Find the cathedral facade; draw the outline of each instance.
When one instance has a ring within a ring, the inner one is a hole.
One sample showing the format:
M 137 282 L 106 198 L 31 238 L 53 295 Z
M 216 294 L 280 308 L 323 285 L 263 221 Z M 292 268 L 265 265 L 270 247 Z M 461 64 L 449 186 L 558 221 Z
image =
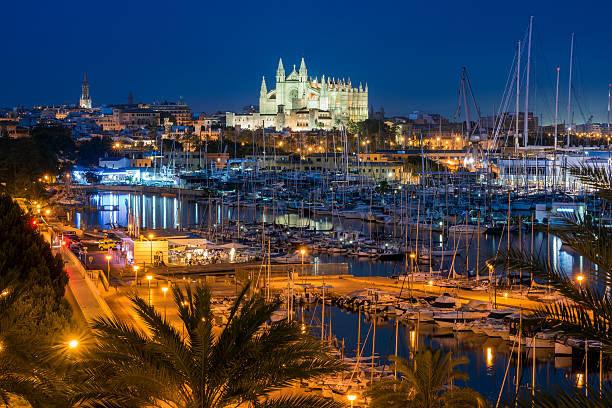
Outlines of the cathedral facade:
M 265 76 L 262 80 L 259 98 L 259 113 L 240 115 L 227 113 L 227 125 L 251 129 L 266 127 L 273 127 L 278 130 L 289 128 L 296 130 L 330 129 L 344 125 L 350 121 L 359 122 L 368 118 L 368 86 L 363 87 L 361 82 L 358 87 L 353 87 L 350 78 L 346 81 L 339 79 L 322 76 L 321 79 L 309 77 L 305 62 L 303 57 L 298 71 L 294 65 L 291 73 L 287 76 L 281 58 L 276 73 L 275 89 L 268 91 Z

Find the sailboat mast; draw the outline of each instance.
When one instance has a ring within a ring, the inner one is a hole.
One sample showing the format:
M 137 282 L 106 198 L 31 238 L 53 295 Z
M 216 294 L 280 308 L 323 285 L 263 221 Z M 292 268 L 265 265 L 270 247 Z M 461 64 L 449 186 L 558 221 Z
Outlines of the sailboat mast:
M 612 88 L 612 84 L 608 84 L 608 136 L 610 136 L 610 89 Z
M 566 127 L 567 133 L 567 142 L 566 147 L 569 148 L 570 146 L 571 119 L 571 99 L 572 77 L 573 60 L 574 42 L 574 33 L 572 33 L 571 38 L 570 58 L 569 69 L 569 76 L 568 93 L 567 116 L 567 123 Z
M 519 139 L 519 113 L 520 83 L 520 65 L 521 43 L 519 39 L 517 46 L 517 58 L 516 81 L 516 107 L 515 130 L 515 157 L 518 153 Z
M 558 144 L 558 108 L 559 86 L 559 81 L 560 67 L 556 67 L 556 84 L 555 103 L 555 107 L 554 130 L 554 138 L 553 175 L 552 173 L 553 179 L 553 196 L 554 196 L 556 188 L 557 177 L 556 172 L 557 148 Z
M 557 148 L 558 126 L 558 107 L 559 85 L 559 79 L 560 67 L 556 67 L 556 88 L 555 109 L 554 131 L 554 147 L 555 153 Z
M 527 147 L 528 143 L 528 118 L 529 96 L 530 71 L 531 49 L 532 31 L 533 17 L 531 15 L 530 20 L 529 28 L 528 47 L 527 59 L 526 74 L 526 84 L 525 101 L 524 124 L 524 135 L 523 133 L 524 141 L 524 147 Z

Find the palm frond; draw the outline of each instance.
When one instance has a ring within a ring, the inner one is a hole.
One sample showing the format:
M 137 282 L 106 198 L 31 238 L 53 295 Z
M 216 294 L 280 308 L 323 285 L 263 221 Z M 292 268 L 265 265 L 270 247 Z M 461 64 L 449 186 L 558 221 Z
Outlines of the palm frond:
M 550 390 L 538 390 L 533 397 L 530 390 L 523 390 L 519 395 L 517 399 L 518 407 L 523 408 L 599 408 L 610 407 L 610 401 L 612 401 L 612 390 L 607 386 L 603 388 L 601 392 L 596 387 L 588 386 L 588 396 L 584 389 L 579 389 L 570 384 L 553 385 Z
M 346 404 L 326 398 L 308 395 L 291 395 L 268 399 L 262 402 L 257 403 L 257 407 L 262 408 L 342 408 L 346 407 Z

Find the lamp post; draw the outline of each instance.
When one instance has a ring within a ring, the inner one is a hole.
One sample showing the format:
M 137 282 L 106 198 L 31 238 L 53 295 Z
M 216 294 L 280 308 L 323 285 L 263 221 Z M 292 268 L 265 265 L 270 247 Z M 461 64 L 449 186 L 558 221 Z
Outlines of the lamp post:
M 410 265 L 411 272 L 410 287 L 412 290 L 412 287 L 414 279 L 414 260 L 416 257 L 416 255 L 413 251 L 411 254 L 410 252 L 411 266 Z
M 350 407 L 353 408 L 353 404 L 357 397 L 355 394 L 350 394 L 346 396 L 348 397 L 347 398 L 350 402 Z
M 111 257 L 110 255 L 106 255 L 105 258 L 107 261 L 107 280 L 110 285 L 110 263 Z
M 153 234 L 149 234 L 148 237 L 150 241 L 150 263 L 153 264 L 152 259 L 152 240 L 154 237 L 154 235 Z
M 134 264 L 133 269 L 135 273 L 135 284 L 137 287 L 138 283 L 138 279 L 137 281 L 139 266 Z
M 166 319 L 166 292 L 168 291 L 168 287 L 162 287 L 163 296 L 164 304 L 164 319 Z
M 577 276 L 576 279 L 578 281 L 580 289 L 582 289 L 582 281 L 584 280 L 584 276 L 581 274 Z
M 150 307 L 152 302 L 151 295 L 151 289 L 150 285 L 152 277 L 151 275 L 147 275 L 146 278 L 148 282 L 148 293 L 149 305 Z
M 303 276 L 304 272 L 304 268 L 303 270 L 304 264 L 304 257 L 306 253 L 305 247 L 300 250 L 301 258 L 301 273 Z

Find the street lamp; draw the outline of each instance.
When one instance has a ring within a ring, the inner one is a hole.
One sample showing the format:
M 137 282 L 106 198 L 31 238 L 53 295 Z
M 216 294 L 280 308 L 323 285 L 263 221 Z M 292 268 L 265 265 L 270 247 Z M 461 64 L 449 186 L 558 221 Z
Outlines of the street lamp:
M 164 319 L 166 319 L 166 292 L 168 291 L 168 287 L 162 287 L 161 289 L 163 293 L 164 305 Z
M 579 274 L 576 278 L 581 288 L 582 282 L 584 280 L 584 276 L 580 274 L 580 276 Z
M 350 403 L 351 408 L 353 407 L 353 404 L 357 397 L 355 394 L 351 394 L 347 395 L 347 399 L 351 402 Z
M 135 273 L 135 285 L 138 285 L 138 283 L 137 279 L 139 267 L 138 265 L 134 265 L 133 268 L 133 269 Z
M 154 237 L 154 235 L 153 234 L 149 234 L 148 237 L 150 241 L 150 263 L 153 264 L 152 259 L 152 249 L 153 245 L 152 244 L 152 240 Z
M 79 344 L 80 343 L 76 340 L 74 339 L 69 341 L 68 345 L 70 349 L 75 349 Z
M 306 253 L 306 249 L 305 248 L 301 248 L 303 249 L 300 249 L 301 259 L 301 272 L 303 276 L 304 270 L 303 271 L 304 264 L 304 257 Z
M 150 285 L 152 278 L 152 276 L 151 275 L 147 275 L 146 278 L 148 282 L 148 292 L 149 302 L 149 306 L 151 306 L 151 290 Z
M 110 255 L 106 255 L 105 257 L 107 261 L 107 280 L 110 285 L 110 263 L 111 257 Z

